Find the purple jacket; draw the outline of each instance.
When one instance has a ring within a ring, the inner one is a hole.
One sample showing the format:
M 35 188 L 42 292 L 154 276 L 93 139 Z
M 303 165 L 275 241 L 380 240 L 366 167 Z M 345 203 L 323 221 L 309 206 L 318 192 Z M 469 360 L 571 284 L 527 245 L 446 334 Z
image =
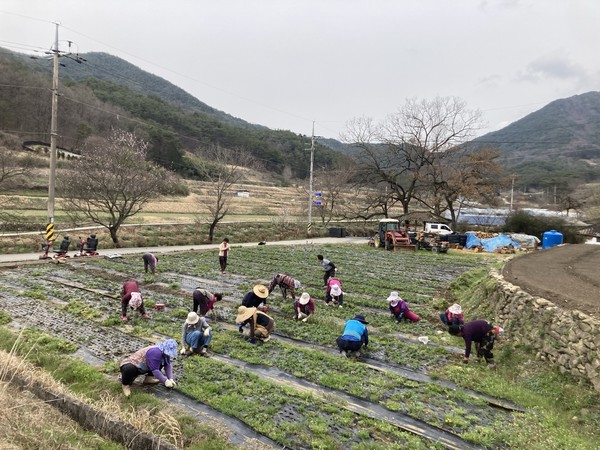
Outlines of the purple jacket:
M 485 337 L 494 326 L 485 320 L 475 320 L 464 324 L 463 330 L 463 337 L 465 341 L 465 357 L 468 358 L 471 352 L 471 346 L 472 342 L 481 343 Z
M 143 371 L 151 372 L 153 376 L 159 379 L 163 383 L 168 379 L 172 379 L 173 377 L 172 368 L 169 356 L 163 353 L 156 345 L 152 345 L 140 349 L 133 354 L 127 357 L 121 362 L 120 366 L 122 366 L 129 363 L 134 365 Z M 166 378 L 161 371 L 163 367 L 166 375 Z
M 153 376 L 157 378 L 163 383 L 168 379 L 173 379 L 172 367 L 169 356 L 162 353 L 158 347 L 154 346 L 146 352 L 146 361 L 149 371 L 152 371 Z M 161 371 L 161 367 L 165 369 L 166 378 Z
M 409 309 L 407 302 L 401 299 L 396 305 L 396 306 L 389 305 L 390 312 L 397 318 L 399 319 L 403 317 L 406 312 L 410 310 Z

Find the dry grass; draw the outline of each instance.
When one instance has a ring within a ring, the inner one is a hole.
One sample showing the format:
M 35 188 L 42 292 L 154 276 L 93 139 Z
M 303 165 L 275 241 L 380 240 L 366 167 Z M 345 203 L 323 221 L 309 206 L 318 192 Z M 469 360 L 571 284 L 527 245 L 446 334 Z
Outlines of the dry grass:
M 73 394 L 63 385 L 46 372 L 35 367 L 16 355 L 14 349 L 9 353 L 0 350 L 0 386 L 0 401 L 3 406 L 0 410 L 0 421 L 2 425 L 0 433 L 0 450 L 6 448 L 29 448 L 33 449 L 48 448 L 97 448 L 99 443 L 106 441 L 101 437 L 85 431 L 78 424 L 26 390 L 19 390 L 9 382 L 17 374 L 22 378 L 41 385 L 47 390 L 57 394 L 75 398 L 94 407 L 94 408 L 131 425 L 140 430 L 152 433 L 177 446 L 182 447 L 182 434 L 178 421 L 169 413 L 152 409 L 132 408 L 122 408 L 119 398 L 106 395 L 99 401 L 93 401 Z M 18 445 L 5 447 L 3 443 L 13 443 Z M 114 449 L 119 446 L 113 443 Z
M 2 406 L 0 410 L 0 449 L 49 449 L 53 448 L 70 449 L 81 449 L 98 448 L 106 442 L 103 438 L 85 431 L 74 421 L 60 413 L 48 403 L 40 400 L 27 390 L 20 390 L 9 382 L 16 373 L 34 379 L 56 392 L 64 392 L 64 387 L 57 382 L 48 374 L 35 368 L 14 354 L 0 351 L 0 378 L 7 381 L 0 381 L 0 402 Z M 114 444 L 112 448 L 119 448 Z

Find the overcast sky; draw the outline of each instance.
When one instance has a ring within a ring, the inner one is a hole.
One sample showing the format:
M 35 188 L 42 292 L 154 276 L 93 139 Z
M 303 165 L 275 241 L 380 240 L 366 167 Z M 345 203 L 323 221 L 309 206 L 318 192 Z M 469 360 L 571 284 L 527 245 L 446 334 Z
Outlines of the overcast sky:
M 600 0 L 209 0 L 0 0 L 0 46 L 23 52 L 50 50 L 54 40 L 54 22 L 59 22 L 60 50 L 67 50 L 67 41 L 72 41 L 75 52 L 103 51 L 118 56 L 181 87 L 210 106 L 253 123 L 309 135 L 315 120 L 315 135 L 338 138 L 350 119 L 364 116 L 379 120 L 403 105 L 407 98 L 432 99 L 438 96 L 457 96 L 472 109 L 481 111 L 487 126 L 479 134 L 499 129 L 557 99 L 600 89 Z

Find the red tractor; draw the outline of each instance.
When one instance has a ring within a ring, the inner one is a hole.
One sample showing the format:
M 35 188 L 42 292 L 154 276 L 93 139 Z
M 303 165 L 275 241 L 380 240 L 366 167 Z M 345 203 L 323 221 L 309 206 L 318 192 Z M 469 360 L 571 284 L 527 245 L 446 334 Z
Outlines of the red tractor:
M 392 249 L 415 251 L 417 247 L 411 241 L 411 239 L 408 230 L 402 231 L 399 225 L 399 220 L 395 219 L 381 219 L 378 225 L 378 231 L 374 238 L 374 248 L 384 248 L 387 250 L 394 250 Z

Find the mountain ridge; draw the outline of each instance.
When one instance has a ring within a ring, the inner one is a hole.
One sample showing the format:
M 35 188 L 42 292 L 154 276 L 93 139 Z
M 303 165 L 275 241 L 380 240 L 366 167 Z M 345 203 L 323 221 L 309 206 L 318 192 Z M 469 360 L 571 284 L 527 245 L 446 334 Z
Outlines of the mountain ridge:
M 103 52 L 92 52 L 81 55 L 86 61 L 81 64 L 69 58 L 61 58 L 60 78 L 63 84 L 76 90 L 86 85 L 97 98 L 126 111 L 133 116 L 160 128 L 161 133 L 171 133 L 167 138 L 160 136 L 163 142 L 178 137 L 185 147 L 211 143 L 233 147 L 244 147 L 267 161 L 266 170 L 286 171 L 300 178 L 306 177 L 308 170 L 308 158 L 304 148 L 311 143 L 309 137 L 282 130 L 273 130 L 261 125 L 253 124 L 212 107 L 165 79 L 146 71 L 123 59 Z M 600 180 L 600 91 L 590 92 L 556 100 L 499 130 L 494 131 L 474 139 L 465 145 L 474 150 L 491 147 L 500 149 L 500 159 L 507 170 L 517 173 L 526 184 L 537 186 L 567 184 L 576 179 L 580 182 Z M 321 137 L 317 142 L 319 151 L 315 152 L 315 163 L 321 167 L 332 167 L 339 155 L 343 158 L 351 155 L 350 146 L 335 139 Z M 40 65 L 26 55 L 8 51 L 20 62 L 45 77 L 51 76 L 51 64 Z M 71 141 L 66 143 L 65 147 L 78 145 L 75 135 L 81 132 L 80 127 L 94 129 L 94 121 L 72 118 L 81 122 L 70 131 Z M 48 106 L 44 103 L 37 114 L 41 115 Z M 16 117 L 12 117 L 11 125 L 20 123 Z M 13 114 L 9 104 L 4 110 L 9 114 Z

